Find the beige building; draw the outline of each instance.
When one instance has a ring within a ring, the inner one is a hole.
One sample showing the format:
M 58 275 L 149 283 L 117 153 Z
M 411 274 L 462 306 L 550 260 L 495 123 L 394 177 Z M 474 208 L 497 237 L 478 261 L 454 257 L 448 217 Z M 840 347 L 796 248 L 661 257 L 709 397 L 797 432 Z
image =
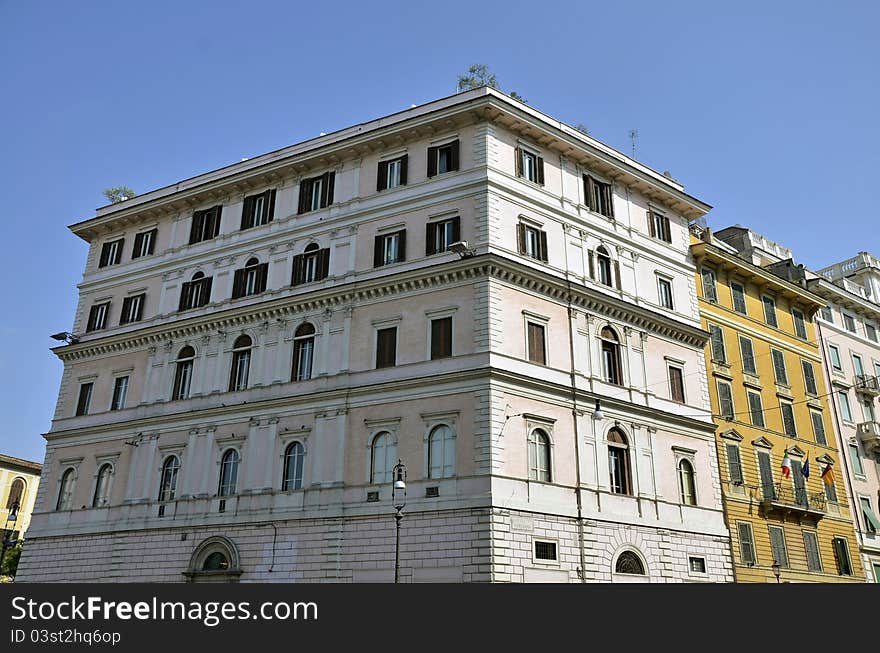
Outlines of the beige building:
M 13 531 L 12 539 L 23 539 L 28 529 L 36 500 L 42 466 L 38 463 L 0 454 L 0 529 L 9 529 Z M 9 518 L 12 514 L 16 517 L 13 521 Z
M 724 524 L 700 326 L 687 224 L 710 209 L 676 181 L 493 89 L 480 88 L 363 123 L 107 206 L 70 229 L 90 245 L 69 344 L 54 349 L 65 365 L 56 411 L 47 439 L 46 475 L 19 573 L 20 580 L 193 581 L 391 581 L 395 545 L 390 473 L 399 459 L 407 465 L 408 496 L 401 536 L 402 581 L 731 581 L 729 534 Z

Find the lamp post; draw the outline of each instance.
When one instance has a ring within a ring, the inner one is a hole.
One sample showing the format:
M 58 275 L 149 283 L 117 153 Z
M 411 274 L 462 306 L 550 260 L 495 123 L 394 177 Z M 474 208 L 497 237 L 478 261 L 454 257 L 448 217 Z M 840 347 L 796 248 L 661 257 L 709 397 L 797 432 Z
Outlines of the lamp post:
M 778 561 L 774 559 L 772 566 L 773 573 L 776 579 L 776 583 L 780 583 L 780 574 L 781 576 L 780 569 L 781 567 Z
M 406 502 L 406 467 L 399 458 L 399 460 L 392 470 L 393 485 L 392 488 L 392 502 L 396 512 L 395 516 L 396 524 L 395 565 L 394 582 L 399 583 L 399 562 L 400 540 L 400 532 L 402 517 L 402 510 L 405 506 Z
M 7 517 L 3 535 L 2 544 L 0 547 L 0 568 L 1 570 L 7 548 L 15 545 L 16 541 L 12 540 L 11 537 L 15 530 L 15 524 L 17 520 L 17 516 L 20 505 L 17 499 L 13 504 Z

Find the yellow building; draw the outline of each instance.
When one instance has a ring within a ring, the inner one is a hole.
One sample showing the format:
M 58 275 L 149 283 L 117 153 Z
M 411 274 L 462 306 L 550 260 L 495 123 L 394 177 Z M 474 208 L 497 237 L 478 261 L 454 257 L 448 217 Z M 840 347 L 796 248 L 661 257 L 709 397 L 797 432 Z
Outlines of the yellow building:
M 696 285 L 702 325 L 711 335 L 706 349 L 709 396 L 718 427 L 716 439 L 726 520 L 731 534 L 733 562 L 736 582 L 864 582 L 864 575 L 837 450 L 812 317 L 826 302 L 802 287 L 773 274 L 754 256 L 712 236 L 708 229 L 694 228 L 691 249 L 697 269 Z M 830 485 L 823 482 L 822 473 L 829 466 L 834 479 Z M 736 228 L 769 244 L 776 245 L 752 232 Z

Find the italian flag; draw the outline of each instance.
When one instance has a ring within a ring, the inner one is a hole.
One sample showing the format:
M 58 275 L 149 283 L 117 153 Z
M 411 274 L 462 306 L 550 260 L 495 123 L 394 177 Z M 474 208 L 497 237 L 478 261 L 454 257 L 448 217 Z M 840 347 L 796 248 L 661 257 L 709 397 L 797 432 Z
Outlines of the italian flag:
M 791 461 L 788 454 L 787 449 L 784 454 L 784 457 L 782 461 L 782 474 L 786 479 L 790 477 L 791 473 Z

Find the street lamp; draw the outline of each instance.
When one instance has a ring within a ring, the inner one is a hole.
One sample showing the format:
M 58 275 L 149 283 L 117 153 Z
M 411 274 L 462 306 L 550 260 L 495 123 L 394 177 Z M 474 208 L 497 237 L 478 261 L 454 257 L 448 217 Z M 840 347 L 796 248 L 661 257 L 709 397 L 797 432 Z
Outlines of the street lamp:
M 773 573 L 776 578 L 777 583 L 781 582 L 780 581 L 780 569 L 781 567 L 778 561 L 774 559 L 772 566 Z
M 17 520 L 17 516 L 20 505 L 17 499 L 13 504 L 7 518 L 3 535 L 2 546 L 0 546 L 0 569 L 2 569 L 3 560 L 7 549 L 16 544 L 16 541 L 11 539 L 11 537 L 15 530 L 15 524 Z
M 392 472 L 393 483 L 392 490 L 392 502 L 396 512 L 395 516 L 396 526 L 395 567 L 394 583 L 399 583 L 399 563 L 400 535 L 401 521 L 403 517 L 402 510 L 406 504 L 406 467 L 399 458 L 398 463 L 393 467 Z

